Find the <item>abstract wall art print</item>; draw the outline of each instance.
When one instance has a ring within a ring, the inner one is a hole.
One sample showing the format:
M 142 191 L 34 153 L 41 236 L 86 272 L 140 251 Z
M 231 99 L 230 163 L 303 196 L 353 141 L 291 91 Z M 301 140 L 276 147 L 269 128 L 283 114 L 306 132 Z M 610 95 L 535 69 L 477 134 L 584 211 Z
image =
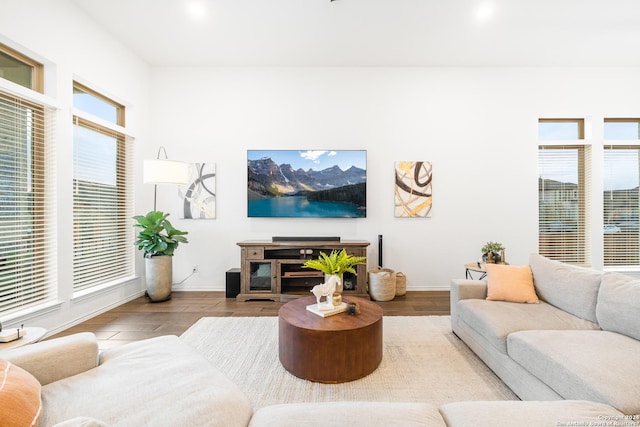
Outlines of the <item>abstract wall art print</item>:
M 402 218 L 411 218 L 416 217 L 425 218 L 430 217 L 432 202 L 432 166 L 430 162 L 422 161 L 399 161 L 395 163 L 395 217 Z
M 247 195 L 248 217 L 295 217 L 318 218 L 366 218 L 366 150 L 247 150 Z
M 189 166 L 189 179 L 187 184 L 179 187 L 179 194 L 181 218 L 186 219 L 216 219 L 216 167 L 215 163 L 191 163 Z

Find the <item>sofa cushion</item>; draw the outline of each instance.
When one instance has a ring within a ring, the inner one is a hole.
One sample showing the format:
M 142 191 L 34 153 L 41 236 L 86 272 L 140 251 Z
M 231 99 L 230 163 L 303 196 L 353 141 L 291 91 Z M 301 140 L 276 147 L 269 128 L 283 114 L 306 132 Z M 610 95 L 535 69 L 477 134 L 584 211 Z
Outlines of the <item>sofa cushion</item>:
M 640 279 L 617 273 L 605 273 L 600 288 L 596 310 L 597 319 L 602 329 L 620 333 L 631 337 L 640 340 Z
M 401 427 L 412 426 L 447 427 L 438 410 L 434 405 L 426 403 L 381 402 L 360 402 L 353 402 L 296 403 L 276 405 L 264 407 L 256 411 L 249 425 L 250 427 L 273 426 L 283 427 L 316 426 L 378 426 L 382 427 L 393 426 Z
M 516 266 L 496 264 L 486 264 L 485 269 L 487 273 L 487 299 L 494 301 L 506 301 L 520 303 L 538 303 L 539 300 L 535 292 L 532 273 L 529 266 Z
M 42 411 L 41 392 L 41 385 L 30 373 L 8 361 L 0 359 L 0 424 L 4 427 L 9 427 L 38 426 L 41 416 Z
M 506 354 L 507 350 L 506 340 L 509 334 L 517 331 L 537 329 L 549 330 L 582 329 L 590 330 L 599 329 L 598 325 L 570 314 L 544 302 L 537 304 L 522 304 L 498 301 L 490 301 L 478 299 L 460 300 L 456 305 L 456 310 L 459 320 L 465 322 L 470 328 L 490 342 L 493 347 Z
M 597 297 L 602 275 L 601 271 L 571 265 L 548 259 L 538 254 L 531 254 L 529 263 L 532 271 L 536 291 L 539 298 L 557 307 L 574 315 L 593 322 L 597 322 L 596 309 Z
M 444 404 L 440 408 L 443 417 L 449 426 L 460 427 L 541 427 L 614 425 L 613 420 L 625 421 L 624 415 L 608 405 L 586 401 L 569 401 L 549 401 L 545 402 L 535 401 L 467 401 Z M 628 425 L 635 425 L 631 421 Z M 606 423 L 611 420 L 611 424 Z
M 154 426 L 158 425 L 175 426 L 246 426 L 251 418 L 252 410 L 250 402 L 241 390 L 193 349 L 176 336 L 163 336 L 107 349 L 102 353 L 99 366 L 77 375 L 48 384 L 42 388 L 44 410 L 42 424 L 48 426 L 81 416 L 94 418 L 110 426 Z
M 58 423 L 52 427 L 109 427 L 108 425 L 99 420 L 93 418 L 87 417 L 75 417 L 75 418 Z
M 516 332 L 508 336 L 508 353 L 510 357 L 566 399 L 589 400 L 608 404 L 627 414 L 640 414 L 640 342 L 624 335 L 606 331 L 535 331 Z

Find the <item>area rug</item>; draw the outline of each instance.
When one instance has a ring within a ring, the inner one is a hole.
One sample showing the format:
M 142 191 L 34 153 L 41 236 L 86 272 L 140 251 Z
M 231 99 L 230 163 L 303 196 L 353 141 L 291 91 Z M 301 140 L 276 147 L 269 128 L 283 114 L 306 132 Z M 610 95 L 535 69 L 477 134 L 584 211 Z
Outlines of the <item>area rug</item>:
M 200 319 L 180 337 L 193 347 L 246 393 L 255 409 L 276 403 L 335 401 L 341 400 L 427 402 L 439 405 L 448 402 L 466 400 L 518 400 L 511 390 L 450 331 L 450 316 L 385 316 L 383 320 L 383 359 L 377 370 L 363 379 L 340 384 L 321 384 L 297 378 L 284 369 L 278 360 L 278 317 L 209 317 Z

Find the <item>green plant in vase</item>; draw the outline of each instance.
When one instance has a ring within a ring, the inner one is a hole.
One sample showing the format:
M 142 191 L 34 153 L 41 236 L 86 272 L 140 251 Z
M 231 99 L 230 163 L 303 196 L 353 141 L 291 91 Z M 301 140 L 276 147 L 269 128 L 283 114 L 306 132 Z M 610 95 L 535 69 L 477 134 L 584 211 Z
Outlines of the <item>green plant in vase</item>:
M 505 248 L 501 243 L 489 241 L 483 246 L 481 250 L 482 254 L 482 258 L 484 262 L 495 263 L 503 261 L 503 255 Z
M 145 278 L 147 289 L 147 295 L 152 302 L 160 302 L 170 299 L 172 282 L 172 259 L 175 251 L 180 243 L 187 244 L 188 240 L 185 236 L 188 232 L 175 229 L 167 219 L 170 214 L 157 211 L 152 211 L 144 215 L 138 215 L 133 218 L 137 221 L 133 226 L 139 229 L 134 245 L 144 252 L 145 264 Z
M 348 254 L 345 249 L 339 250 L 332 250 L 328 256 L 325 252 L 320 252 L 319 258 L 306 261 L 303 267 L 318 270 L 328 275 L 336 275 L 341 276 L 346 272 L 357 275 L 355 268 L 356 265 L 361 265 L 366 263 L 366 257 L 359 257 Z
M 355 256 L 347 253 L 345 249 L 339 250 L 334 250 L 328 255 L 324 252 L 320 252 L 319 258 L 307 260 L 302 267 L 307 268 L 314 269 L 322 272 L 328 276 L 334 275 L 340 277 L 340 283 L 336 293 L 339 294 L 343 291 L 343 285 L 342 281 L 344 273 L 350 273 L 354 275 L 358 275 L 355 268 L 358 265 L 366 265 L 366 257 Z

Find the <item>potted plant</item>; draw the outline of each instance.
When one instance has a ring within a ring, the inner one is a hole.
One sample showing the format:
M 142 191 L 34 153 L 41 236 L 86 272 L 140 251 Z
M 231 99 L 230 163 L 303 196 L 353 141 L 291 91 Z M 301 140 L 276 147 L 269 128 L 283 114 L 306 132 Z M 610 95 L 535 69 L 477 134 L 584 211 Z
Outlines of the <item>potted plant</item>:
M 317 259 L 311 259 L 305 262 L 302 267 L 305 268 L 309 268 L 321 271 L 327 276 L 335 275 L 339 277 L 339 284 L 335 294 L 340 294 L 343 289 L 343 274 L 348 273 L 358 275 L 354 266 L 366 264 L 366 257 L 355 256 L 347 253 L 345 249 L 339 251 L 334 249 L 329 255 L 322 251 Z
M 170 214 L 159 211 L 152 211 L 144 215 L 139 215 L 132 217 L 137 221 L 133 226 L 140 229 L 134 243 L 138 249 L 144 251 L 147 291 L 147 295 L 153 303 L 169 300 L 171 296 L 172 272 L 172 256 L 180 243 L 189 243 L 185 236 L 188 232 L 175 229 L 167 219 Z
M 505 249 L 501 243 L 489 241 L 481 248 L 483 262 L 496 263 L 502 261 L 502 256 Z

